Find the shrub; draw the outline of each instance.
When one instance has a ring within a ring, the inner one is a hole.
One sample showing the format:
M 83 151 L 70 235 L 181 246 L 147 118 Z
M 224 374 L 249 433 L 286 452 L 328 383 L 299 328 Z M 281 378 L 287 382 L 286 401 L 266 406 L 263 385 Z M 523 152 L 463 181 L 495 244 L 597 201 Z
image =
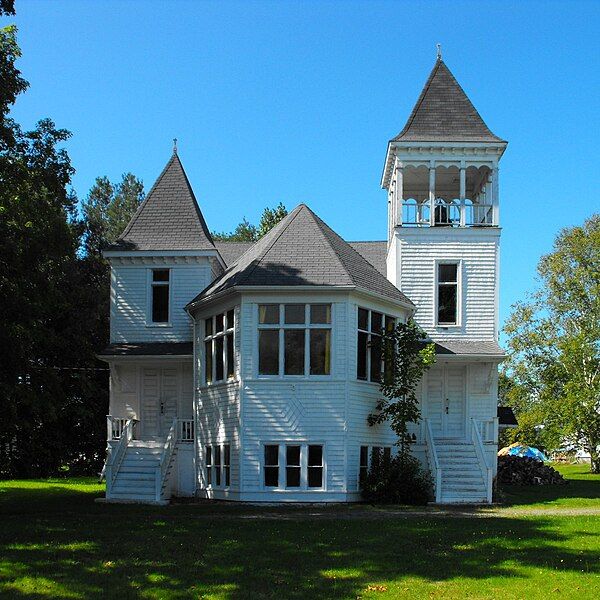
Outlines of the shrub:
M 411 454 L 409 450 L 402 450 L 394 457 L 386 456 L 379 450 L 373 449 L 370 467 L 362 486 L 362 495 L 365 500 L 375 503 L 387 503 L 417 505 L 425 505 L 432 499 L 433 489 L 432 479 L 429 470 L 423 469 L 419 460 Z

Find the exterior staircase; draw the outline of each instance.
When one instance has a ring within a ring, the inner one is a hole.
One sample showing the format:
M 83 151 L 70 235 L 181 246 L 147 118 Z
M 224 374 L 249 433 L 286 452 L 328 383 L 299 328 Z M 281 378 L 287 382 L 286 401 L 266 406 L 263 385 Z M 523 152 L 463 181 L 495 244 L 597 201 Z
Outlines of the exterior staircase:
M 467 441 L 437 438 L 435 442 L 438 460 L 441 471 L 441 482 L 440 499 L 441 503 L 484 503 L 488 502 L 486 483 L 486 477 L 481 468 L 474 444 Z
M 127 500 L 151 503 L 167 499 L 168 494 L 165 489 L 166 483 L 160 483 L 160 499 L 157 499 L 157 477 L 160 477 L 160 461 L 164 443 L 156 441 L 143 441 L 133 440 L 127 445 L 123 459 L 117 472 L 114 477 L 108 497 L 112 500 Z M 166 482 L 173 467 L 176 451 L 175 447 L 166 475 Z
M 167 504 L 171 494 L 170 476 L 176 462 L 178 434 L 178 420 L 174 419 L 173 424 L 165 440 L 142 441 L 134 439 L 133 435 L 135 420 L 131 419 L 125 420 L 119 430 L 119 435 L 114 444 L 109 446 L 107 460 L 103 471 L 106 478 L 106 500 L 114 502 L 130 502 L 158 504 Z

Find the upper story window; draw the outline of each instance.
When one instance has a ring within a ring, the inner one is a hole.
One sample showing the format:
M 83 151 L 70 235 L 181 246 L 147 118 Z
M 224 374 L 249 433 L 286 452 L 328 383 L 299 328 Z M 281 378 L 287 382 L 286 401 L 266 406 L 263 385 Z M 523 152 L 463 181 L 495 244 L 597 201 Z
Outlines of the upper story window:
M 153 269 L 151 272 L 151 317 L 152 323 L 169 323 L 170 273 L 170 269 Z
M 378 312 L 359 307 L 358 312 L 357 357 L 357 378 L 361 380 L 376 382 L 380 382 L 384 368 L 384 359 L 382 349 L 381 336 L 384 326 L 389 332 L 395 325 L 395 317 Z
M 458 324 L 458 263 L 438 263 L 437 268 L 437 324 L 442 326 Z
M 206 384 L 232 379 L 235 373 L 234 346 L 234 308 L 224 313 L 220 313 L 205 319 L 204 358 L 204 371 Z
M 329 375 L 331 371 L 331 304 L 263 304 L 258 306 L 258 375 L 291 376 L 307 376 Z

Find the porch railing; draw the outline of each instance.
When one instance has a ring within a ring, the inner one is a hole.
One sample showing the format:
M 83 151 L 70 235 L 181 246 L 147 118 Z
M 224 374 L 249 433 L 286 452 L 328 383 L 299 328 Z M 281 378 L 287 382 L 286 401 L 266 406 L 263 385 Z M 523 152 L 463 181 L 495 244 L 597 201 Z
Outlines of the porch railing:
M 185 443 L 194 443 L 194 419 L 178 419 L 178 441 Z
M 440 466 L 430 422 L 428 419 L 424 419 L 424 427 L 426 447 L 426 451 L 431 472 L 434 480 L 435 492 L 435 499 L 436 503 L 441 503 L 442 499 L 442 470 Z
M 176 448 L 178 437 L 178 419 L 174 418 L 162 450 L 159 463 L 156 468 L 155 483 L 155 499 L 159 501 L 163 500 L 163 489 L 166 485 L 168 470 Z
M 471 420 L 471 437 L 486 486 L 486 498 L 488 503 L 492 503 L 493 472 L 491 467 L 488 463 L 485 452 L 485 450 L 477 421 L 473 417 Z
M 120 429 L 120 436 L 117 444 L 110 449 L 106 460 L 104 472 L 107 484 L 107 495 L 110 495 L 110 491 L 118 473 L 121 464 L 125 455 L 127 447 L 133 438 L 134 427 L 137 422 L 135 419 L 127 419 L 124 426 Z
M 112 441 L 121 439 L 123 430 L 128 420 L 128 417 L 118 417 L 111 415 L 107 415 L 107 440 Z
M 483 443 L 493 443 L 498 444 L 498 417 L 492 417 L 492 418 L 476 420 L 476 424 L 480 434 Z
M 401 225 L 411 227 L 429 227 L 434 226 L 457 227 L 484 227 L 494 226 L 494 207 L 489 204 L 479 204 L 467 199 L 463 202 L 459 200 L 450 201 L 439 199 L 419 201 L 412 199 L 402 200 Z

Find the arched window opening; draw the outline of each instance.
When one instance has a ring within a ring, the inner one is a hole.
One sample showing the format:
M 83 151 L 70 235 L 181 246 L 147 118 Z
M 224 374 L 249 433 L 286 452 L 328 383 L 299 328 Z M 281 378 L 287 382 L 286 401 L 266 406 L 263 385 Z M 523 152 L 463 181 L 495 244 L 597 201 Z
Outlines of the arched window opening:
M 475 167 L 471 166 L 466 169 L 465 210 L 465 224 L 468 226 L 488 226 L 493 225 L 493 212 L 492 201 L 490 192 L 491 186 L 491 169 L 486 166 Z

